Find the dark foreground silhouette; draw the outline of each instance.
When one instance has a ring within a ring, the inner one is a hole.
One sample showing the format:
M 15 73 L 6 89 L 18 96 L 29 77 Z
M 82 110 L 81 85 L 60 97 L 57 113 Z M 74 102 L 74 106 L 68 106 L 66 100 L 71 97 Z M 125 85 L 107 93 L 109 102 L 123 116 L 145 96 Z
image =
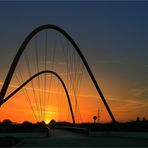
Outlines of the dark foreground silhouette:
M 19 123 L 15 123 L 9 120 L 5 120 L 2 122 L 0 122 L 0 133 L 1 135 L 5 135 L 5 133 L 9 133 L 13 135 L 14 136 L 1 136 L 0 139 L 0 147 L 4 147 L 9 146 L 7 147 L 13 146 L 20 142 L 23 139 L 14 135 L 18 133 L 42 133 L 43 133 L 44 136 L 50 136 L 45 134 L 48 133 L 48 129 L 52 129 L 54 130 L 58 129 L 63 130 L 63 133 L 66 130 L 72 132 L 88 135 L 91 133 L 96 132 L 105 132 L 107 131 L 124 133 L 125 132 L 133 132 L 138 133 L 136 132 L 143 133 L 143 132 L 146 133 L 148 132 L 148 121 L 146 120 L 141 120 L 143 121 L 138 120 L 130 122 L 122 123 L 118 123 L 119 127 L 119 129 L 117 130 L 114 125 L 113 123 L 104 123 L 100 124 L 96 123 L 87 123 L 77 124 L 75 125 L 71 123 L 65 122 L 56 122 L 53 120 L 51 120 L 51 121 L 48 125 L 43 122 L 33 123 L 26 121 L 20 124 Z
M 19 138 L 6 136 L 4 137 L 0 137 L 0 147 L 10 147 L 16 144 L 22 140 Z
M 116 128 L 112 122 L 110 123 L 87 123 L 75 124 L 67 122 L 57 122 L 53 120 L 48 124 L 45 124 L 43 120 L 43 122 L 32 123 L 28 121 L 24 121 L 23 123 L 15 123 L 7 119 L 1 122 L 0 123 L 0 133 L 8 133 L 25 132 L 32 132 L 45 131 L 47 126 L 51 129 L 58 128 L 69 129 L 73 129 L 73 127 L 80 129 L 86 129 L 89 131 L 117 131 L 142 132 L 148 132 L 148 120 L 139 120 L 128 122 L 122 123 L 118 122 L 119 129 L 116 129 Z

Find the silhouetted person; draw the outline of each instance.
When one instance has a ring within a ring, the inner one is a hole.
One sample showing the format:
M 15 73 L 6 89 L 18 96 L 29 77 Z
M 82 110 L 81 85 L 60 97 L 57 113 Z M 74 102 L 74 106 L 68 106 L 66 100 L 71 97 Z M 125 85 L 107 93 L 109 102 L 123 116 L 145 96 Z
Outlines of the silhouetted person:
M 46 128 L 46 135 L 47 137 L 51 136 L 51 132 L 49 127 L 47 125 Z

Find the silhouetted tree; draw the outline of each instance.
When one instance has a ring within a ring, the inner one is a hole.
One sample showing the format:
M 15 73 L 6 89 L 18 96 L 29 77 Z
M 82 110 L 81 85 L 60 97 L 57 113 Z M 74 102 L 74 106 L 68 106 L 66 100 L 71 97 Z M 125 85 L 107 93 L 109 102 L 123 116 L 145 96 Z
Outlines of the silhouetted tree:
M 4 119 L 6 120 L 3 120 L 3 124 L 8 125 L 12 125 L 12 121 L 8 119 Z
M 139 118 L 138 116 L 136 121 L 140 121 L 140 116 Z
M 28 121 L 24 121 L 22 124 L 22 129 L 26 131 L 32 131 L 33 127 L 33 124 L 32 123 Z
M 143 121 L 146 121 L 145 117 L 143 117 Z
M 28 121 L 24 121 L 23 124 L 24 125 L 32 125 L 32 123 Z
M 52 130 L 53 129 L 56 127 L 56 121 L 53 119 L 52 119 L 49 124 L 49 126 Z

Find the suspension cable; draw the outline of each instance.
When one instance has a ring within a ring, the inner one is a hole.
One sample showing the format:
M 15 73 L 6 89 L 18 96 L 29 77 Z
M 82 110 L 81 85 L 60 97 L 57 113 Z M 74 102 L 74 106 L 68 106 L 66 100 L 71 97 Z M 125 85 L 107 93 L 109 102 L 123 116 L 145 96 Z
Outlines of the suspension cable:
M 38 73 L 39 71 L 39 65 L 38 58 L 39 60 L 38 53 L 38 40 L 36 35 L 35 38 L 34 42 L 35 41 L 34 43 L 35 45 L 35 49 L 36 61 L 36 67 Z M 41 121 L 42 119 L 42 107 L 41 98 L 40 87 L 41 89 L 40 83 L 40 79 L 38 76 L 37 80 L 38 78 L 38 83 L 39 91 L 38 89 L 39 101 L 40 111 Z
M 24 94 L 26 97 L 26 99 L 33 113 L 36 120 L 37 121 L 38 121 L 37 117 L 33 108 L 31 101 L 27 92 L 27 91 L 26 87 L 22 87 L 24 88 L 22 89 Z M 19 79 L 16 73 L 15 72 L 15 76 L 19 84 L 20 82 L 20 85 L 22 80 L 22 82 L 24 82 L 22 75 L 19 68 L 19 64 L 17 67 L 18 74 L 19 72 L 20 77 L 21 81 L 20 80 Z

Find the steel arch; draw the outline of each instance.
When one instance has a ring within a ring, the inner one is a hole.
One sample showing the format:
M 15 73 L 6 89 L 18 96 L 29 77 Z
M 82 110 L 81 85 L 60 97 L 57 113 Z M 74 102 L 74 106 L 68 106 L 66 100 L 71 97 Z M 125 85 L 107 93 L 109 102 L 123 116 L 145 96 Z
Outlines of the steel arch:
M 27 80 L 15 90 L 10 94 L 2 101 L 0 105 L 4 104 L 6 101 L 7 101 L 13 96 L 21 89 L 32 80 L 38 76 L 42 74 L 49 73 L 55 75 L 60 81 L 61 82 L 66 94 L 68 101 L 68 102 L 70 109 L 73 122 L 75 125 L 75 120 L 72 107 L 69 94 L 65 84 L 61 77 L 55 72 L 53 71 L 47 70 L 45 71 L 41 71 L 35 74 Z
M 110 116 L 112 120 L 112 121 L 116 123 L 115 117 L 114 116 L 101 90 L 91 70 L 85 58 L 80 49 L 75 42 L 68 33 L 67 33 L 61 28 L 55 25 L 51 24 L 46 24 L 41 26 L 40 26 L 32 31 L 26 38 L 19 48 L 17 53 L 16 56 L 15 56 L 8 73 L 4 82 L 4 84 L 1 90 L 0 97 L 0 101 L 3 101 L 4 98 L 9 85 L 11 80 L 16 67 L 19 60 L 22 54 L 25 49 L 25 48 L 29 42 L 33 37 L 34 36 L 39 32 L 46 29 L 51 29 L 55 30 L 59 32 L 66 37 L 73 46 L 75 50 L 76 50 L 83 62 L 93 82 L 93 83 L 97 90 Z

